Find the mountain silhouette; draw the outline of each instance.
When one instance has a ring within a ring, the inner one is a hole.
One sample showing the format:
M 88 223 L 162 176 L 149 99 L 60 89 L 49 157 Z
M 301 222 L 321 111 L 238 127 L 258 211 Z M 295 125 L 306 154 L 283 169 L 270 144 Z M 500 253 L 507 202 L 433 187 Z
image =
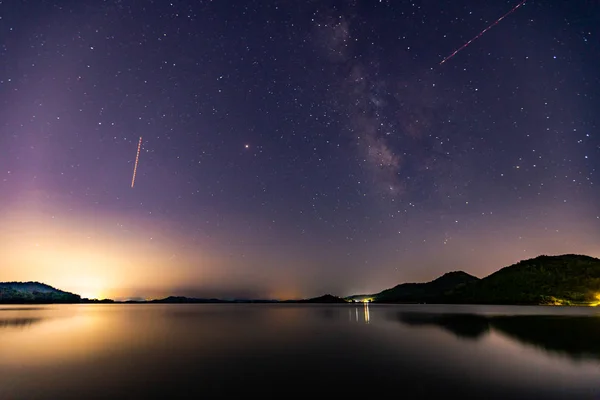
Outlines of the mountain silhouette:
M 394 287 L 373 295 L 374 301 L 379 302 L 392 303 L 396 302 L 407 303 L 416 302 L 420 303 L 425 302 L 439 302 L 446 293 L 457 288 L 479 280 L 480 279 L 462 271 L 449 272 L 430 282 L 424 283 L 408 283 L 400 284 Z
M 60 290 L 46 284 L 35 282 L 6 282 L 0 284 L 0 303 L 9 304 L 25 304 L 29 303 L 33 304 L 56 303 L 77 303 L 81 301 L 81 296 Z
M 457 287 L 442 300 L 448 303 L 477 304 L 544 304 L 567 305 L 574 303 L 593 303 L 599 301 L 600 289 L 600 259 L 581 255 L 568 254 L 557 256 L 541 256 L 523 261 L 504 268 L 482 279 L 467 285 Z

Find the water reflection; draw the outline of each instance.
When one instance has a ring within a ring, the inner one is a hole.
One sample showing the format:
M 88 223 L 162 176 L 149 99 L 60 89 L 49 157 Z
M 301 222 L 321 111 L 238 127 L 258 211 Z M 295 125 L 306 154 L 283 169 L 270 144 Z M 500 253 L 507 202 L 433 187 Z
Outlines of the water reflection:
M 15 327 L 20 328 L 26 328 L 36 323 L 41 322 L 44 318 L 11 318 L 9 319 L 0 319 L 0 329 L 5 328 L 11 328 Z
M 529 317 L 523 316 L 514 316 L 512 317 L 497 317 L 492 320 L 492 327 L 522 342 L 537 346 L 547 351 L 564 353 L 575 359 L 586 358 L 600 359 L 600 317 L 533 316 Z
M 319 310 L 319 314 L 325 319 L 330 320 L 334 320 L 338 319 L 339 315 L 339 310 L 327 308 L 326 308 L 322 310 Z
M 406 312 L 400 312 L 395 315 L 399 321 L 410 326 L 422 326 L 431 325 L 440 327 L 452 333 L 458 337 L 472 339 L 477 339 L 489 331 L 489 320 L 484 316 L 473 314 L 438 314 L 428 313 Z
M 8 306 L 4 307 L 0 307 L 0 329 L 9 328 L 17 328 L 22 329 L 29 328 L 33 325 L 38 323 L 46 319 L 46 317 L 38 312 L 36 312 L 44 309 L 40 307 L 29 307 Z M 45 310 L 51 309 L 49 308 Z
M 539 351 L 527 351 L 506 332 L 519 336 L 521 342 L 552 344 L 547 340 L 531 337 L 531 330 L 555 330 L 563 335 L 566 329 L 589 350 L 599 345 L 589 342 L 594 327 L 585 325 L 590 332 L 582 339 L 577 315 L 556 326 L 534 319 L 523 321 L 514 316 L 485 316 L 498 309 L 470 307 L 458 316 L 458 309 L 414 306 L 392 306 L 356 303 L 339 305 L 78 305 L 0 313 L 0 320 L 43 319 L 43 323 L 33 323 L 29 329 L 0 329 L 0 399 L 26 398 L 39 400 L 67 398 L 155 398 L 158 393 L 167 392 L 169 398 L 234 397 L 242 387 L 246 393 L 272 397 L 281 396 L 288 387 L 298 396 L 316 396 L 322 386 L 330 389 L 335 397 L 356 396 L 388 396 L 392 387 L 403 398 L 441 398 L 445 397 L 498 399 L 527 398 L 536 399 L 591 398 L 600 392 L 597 376 L 599 362 L 569 362 L 565 357 L 550 357 Z M 347 383 L 359 370 L 360 382 Z M 467 340 L 456 340 L 441 328 Z M 432 325 L 432 329 L 415 329 L 419 325 Z M 564 343 L 554 347 L 564 348 Z
M 436 326 L 442 328 L 458 337 L 476 340 L 493 330 L 526 345 L 534 346 L 548 352 L 558 353 L 566 355 L 573 359 L 590 359 L 600 360 L 600 316 L 564 316 L 542 315 L 501 315 L 489 316 L 474 314 L 459 314 L 404 312 L 398 312 L 394 317 L 401 323 L 412 326 Z
M 352 322 L 363 322 L 369 324 L 370 322 L 370 316 L 369 303 L 365 302 L 362 306 L 357 306 L 353 307 L 348 310 L 349 316 L 349 320 Z M 362 310 L 359 309 L 362 307 Z

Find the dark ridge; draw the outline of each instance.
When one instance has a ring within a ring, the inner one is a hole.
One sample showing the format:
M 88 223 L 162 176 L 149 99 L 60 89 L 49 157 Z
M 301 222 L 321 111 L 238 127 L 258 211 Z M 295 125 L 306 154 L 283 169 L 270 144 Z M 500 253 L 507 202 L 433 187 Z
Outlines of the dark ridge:
M 560 305 L 597 303 L 600 299 L 600 259 L 582 255 L 569 254 L 549 257 L 545 255 L 522 261 L 502 269 L 472 284 L 458 287 L 444 299 L 449 303 L 482 304 L 503 304 L 526 305 L 543 304 Z
M 348 302 L 344 299 L 330 294 L 326 294 L 324 295 L 319 297 L 308 299 L 299 300 L 296 302 L 301 303 L 346 303 Z
M 385 303 L 412 303 L 435 302 L 440 302 L 446 293 L 460 287 L 479 280 L 480 279 L 462 271 L 449 272 L 430 282 L 424 283 L 405 283 L 383 291 L 377 294 L 373 295 L 374 302 Z
M 77 303 L 81 302 L 81 297 L 75 294 L 59 290 L 51 286 L 37 282 L 7 282 L 5 283 L 0 283 L 0 303 L 7 304 L 41 304 L 64 303 Z
M 219 303 L 228 302 L 221 300 L 212 298 L 212 299 L 189 298 L 182 296 L 171 296 L 162 299 L 158 299 L 147 301 L 150 303 L 166 303 L 170 304 L 177 303 Z

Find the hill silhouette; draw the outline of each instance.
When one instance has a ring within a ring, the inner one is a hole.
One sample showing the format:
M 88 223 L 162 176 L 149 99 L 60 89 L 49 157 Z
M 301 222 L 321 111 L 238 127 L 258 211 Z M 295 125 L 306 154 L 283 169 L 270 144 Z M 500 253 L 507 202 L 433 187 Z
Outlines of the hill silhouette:
M 557 256 L 541 256 L 523 261 L 504 268 L 482 279 L 467 285 L 457 287 L 450 293 L 443 298 L 446 303 L 478 304 L 547 304 L 566 305 L 574 303 L 580 304 L 598 302 L 600 293 L 600 259 L 581 255 L 568 254 Z
M 561 305 L 581 304 L 594 305 L 600 304 L 600 259 L 582 255 L 567 254 L 556 256 L 541 256 L 523 261 L 504 268 L 482 279 L 476 277 L 462 271 L 449 272 L 430 282 L 422 283 L 404 283 L 370 296 L 360 295 L 350 296 L 344 299 L 330 294 L 310 299 L 281 301 L 271 300 L 240 300 L 202 299 L 177 296 L 145 301 L 128 301 L 119 303 L 273 303 L 277 302 L 296 303 L 342 303 L 367 300 L 379 303 L 430 303 L 530 305 L 546 304 Z M 0 282 L 0 303 L 9 304 L 89 303 L 112 303 L 112 300 L 82 299 L 79 295 L 63 291 L 39 282 Z
M 191 298 L 180 296 L 171 296 L 162 299 L 158 299 L 147 301 L 153 303 L 164 303 L 168 304 L 187 303 L 214 303 L 225 302 L 217 299 L 209 299 Z
M 33 304 L 56 303 L 76 303 L 81 302 L 81 296 L 60 290 L 46 284 L 35 282 L 6 282 L 0 284 L 0 303 L 9 304 L 25 304 L 29 303 Z
M 348 302 L 344 299 L 330 294 L 325 294 L 325 295 L 318 297 L 309 299 L 305 299 L 296 301 L 296 302 L 301 303 L 346 303 Z
M 375 302 L 392 303 L 400 302 L 401 303 L 410 303 L 437 302 L 441 301 L 446 293 L 471 283 L 480 279 L 462 271 L 449 272 L 430 282 L 424 283 L 404 283 L 383 291 L 372 296 Z

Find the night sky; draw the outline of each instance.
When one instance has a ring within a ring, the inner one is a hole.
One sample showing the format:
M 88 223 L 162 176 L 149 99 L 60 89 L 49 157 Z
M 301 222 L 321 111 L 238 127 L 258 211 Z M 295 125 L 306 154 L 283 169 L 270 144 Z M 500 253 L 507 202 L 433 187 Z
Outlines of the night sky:
M 90 297 L 156 297 L 171 294 L 201 296 L 281 298 L 372 293 L 405 281 L 428 281 L 447 271 L 459 269 L 481 277 L 515 261 L 543 254 L 580 253 L 600 257 L 600 2 L 589 0 L 530 0 L 445 63 L 439 62 L 519 3 L 515 0 L 391 1 L 135 1 L 131 0 L 23 1 L 0 1 L 0 280 L 36 280 Z M 139 137 L 143 140 L 134 188 L 131 183 Z

